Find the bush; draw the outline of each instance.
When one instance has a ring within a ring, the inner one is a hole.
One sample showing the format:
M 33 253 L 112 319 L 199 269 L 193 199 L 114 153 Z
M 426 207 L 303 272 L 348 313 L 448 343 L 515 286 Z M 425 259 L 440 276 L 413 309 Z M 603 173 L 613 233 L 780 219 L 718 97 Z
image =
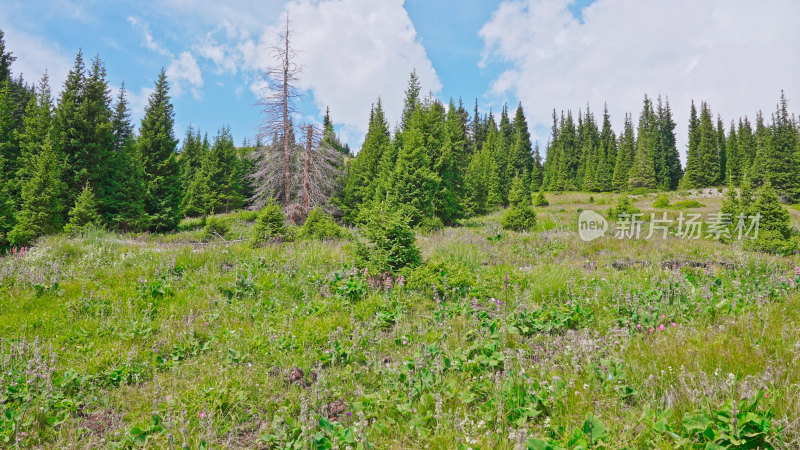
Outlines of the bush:
M 536 215 L 534 209 L 527 206 L 516 206 L 508 209 L 503 216 L 501 220 L 501 224 L 504 229 L 518 231 L 529 231 L 534 229 L 536 225 Z
M 288 229 L 285 223 L 286 220 L 280 206 L 272 200 L 258 212 L 252 234 L 252 244 L 259 244 L 264 243 L 273 238 L 286 238 L 289 234 Z
M 442 229 L 444 225 L 439 217 L 433 216 L 435 217 L 430 217 L 422 219 L 418 225 L 419 230 L 424 232 L 428 232 L 435 231 Z
M 701 203 L 696 200 L 684 200 L 675 203 L 672 207 L 676 209 L 686 209 L 701 208 L 705 206 L 705 205 Z
M 545 206 L 549 206 L 549 202 L 548 201 L 544 195 L 541 191 L 534 196 L 533 201 L 534 206 L 544 207 Z M 593 198 L 590 199 L 593 200 Z M 592 202 L 591 200 L 590 203 Z
M 761 229 L 757 238 L 751 240 L 749 239 L 745 240 L 745 249 L 755 251 L 761 251 L 778 255 L 788 256 L 800 251 L 800 239 L 796 238 L 790 239 L 786 239 L 779 231 L 773 230 L 765 230 Z
M 375 210 L 370 219 L 362 229 L 370 245 L 359 243 L 356 250 L 357 263 L 362 266 L 369 267 L 378 273 L 389 271 L 394 272 L 406 267 L 412 267 L 421 263 L 421 255 L 416 245 L 415 235 L 406 218 L 397 212 L 387 213 Z
M 75 205 L 69 213 L 69 222 L 64 229 L 64 233 L 72 235 L 82 233 L 90 229 L 99 227 L 102 222 L 98 213 L 98 207 L 96 199 L 90 186 L 87 184 L 83 189 L 81 193 L 78 197 Z
M 666 208 L 670 206 L 668 197 L 667 196 L 662 194 L 663 195 L 659 195 L 655 202 L 651 205 L 655 208 Z
M 511 187 L 508 194 L 508 198 L 510 206 L 520 206 L 527 203 L 528 196 L 525 191 L 525 186 L 521 178 L 517 176 L 512 181 Z
M 616 206 L 609 209 L 607 214 L 609 218 L 616 220 L 620 215 L 625 214 L 631 215 L 641 213 L 640 209 L 634 206 L 630 198 L 626 196 L 622 196 L 618 198 Z
M 649 188 L 645 187 L 636 187 L 638 188 L 634 188 L 631 192 L 631 194 L 637 196 L 641 196 L 649 194 L 653 192 L 653 190 Z
M 753 214 L 761 214 L 759 229 L 762 231 L 774 231 L 778 233 L 785 239 L 790 238 L 790 217 L 788 212 L 779 201 L 776 191 L 772 188 L 771 184 L 768 182 L 756 191 L 756 199 L 753 205 Z
M 319 207 L 315 207 L 309 214 L 305 222 L 300 231 L 303 236 L 311 237 L 319 239 L 332 239 L 341 237 L 343 234 L 343 230 L 334 220 L 331 216 L 326 213 Z
M 244 211 L 239 212 L 236 216 L 237 219 L 243 222 L 252 222 L 256 220 L 258 213 L 257 211 L 244 210 Z
M 211 216 L 206 219 L 205 224 L 203 231 L 203 236 L 204 240 L 212 239 L 216 236 L 220 237 L 225 239 L 230 229 L 228 224 L 221 217 Z

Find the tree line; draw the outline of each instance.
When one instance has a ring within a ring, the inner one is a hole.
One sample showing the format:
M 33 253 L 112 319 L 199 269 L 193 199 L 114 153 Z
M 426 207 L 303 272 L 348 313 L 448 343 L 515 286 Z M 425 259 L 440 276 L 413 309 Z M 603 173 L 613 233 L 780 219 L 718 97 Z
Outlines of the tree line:
M 542 192 L 577 190 L 596 192 L 631 192 L 700 188 L 720 185 L 757 187 L 770 183 L 784 202 L 800 202 L 800 127 L 782 92 L 776 110 L 768 119 L 759 111 L 753 124 L 746 116 L 725 126 L 705 102 L 691 104 L 686 167 L 682 167 L 676 143 L 675 125 L 669 100 L 645 98 L 637 121 L 626 113 L 622 131 L 614 131 L 607 107 L 599 120 L 589 106 L 575 113 L 553 111 L 552 131 L 543 150 L 532 140 L 523 106 L 482 114 L 477 101 L 470 112 L 460 100 L 446 104 L 423 92 L 417 74 L 411 73 L 399 122 L 391 129 L 380 97 L 370 110 L 369 125 L 361 150 L 353 158 L 347 145 L 340 143 L 327 110 L 321 129 L 312 124 L 293 124 L 298 70 L 292 65 L 288 23 L 277 56 L 277 69 L 267 74 L 272 86 L 262 104 L 266 117 L 256 139 L 236 147 L 228 126 L 222 126 L 213 138 L 190 126 L 180 144 L 174 133 L 174 113 L 165 72 L 160 71 L 137 131 L 133 125 L 124 85 L 113 99 L 103 63 L 98 56 L 86 64 L 80 51 L 57 99 L 53 98 L 47 74 L 33 87 L 12 73 L 13 56 L 0 35 L 0 245 L 26 245 L 39 236 L 60 231 L 67 224 L 71 231 L 90 224 L 117 230 L 165 232 L 175 230 L 181 218 L 224 212 L 246 207 L 257 209 L 276 200 L 290 221 L 302 222 L 312 209 L 319 206 L 350 224 L 364 223 L 371 216 L 388 211 L 400 213 L 412 227 L 434 228 L 511 204 L 527 204 Z

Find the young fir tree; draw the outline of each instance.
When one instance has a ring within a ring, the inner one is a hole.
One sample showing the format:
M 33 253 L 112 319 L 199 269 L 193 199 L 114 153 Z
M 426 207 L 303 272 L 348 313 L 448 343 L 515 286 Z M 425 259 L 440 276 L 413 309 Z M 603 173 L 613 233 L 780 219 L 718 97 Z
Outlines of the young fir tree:
M 10 85 L 7 80 L 0 80 L 0 157 L 5 160 L 4 166 L 10 165 L 10 160 L 15 158 L 17 144 L 13 142 L 14 138 L 14 131 L 15 131 L 12 112 L 13 108 Z M 0 176 L 6 180 L 11 180 L 13 176 L 13 171 L 11 167 L 7 167 Z
M 391 152 L 392 146 L 390 134 L 380 98 L 376 106 L 371 109 L 368 130 L 361 149 L 354 159 L 350 161 L 345 182 L 342 206 L 344 215 L 343 220 L 347 223 L 354 223 L 358 218 L 361 205 L 373 198 L 380 169 L 381 161 L 385 155 Z
M 538 142 L 537 142 L 534 147 L 532 169 L 530 177 L 531 181 L 530 186 L 530 192 L 532 193 L 540 191 L 544 185 L 544 170 Z
M 699 140 L 697 152 L 699 164 L 699 169 L 698 176 L 695 180 L 694 187 L 709 187 L 717 184 L 720 176 L 720 165 L 718 147 L 718 137 L 713 123 L 710 109 L 707 103 L 703 102 L 701 106 L 699 134 Z
M 23 120 L 23 126 L 15 131 L 20 147 L 20 157 L 15 182 L 9 189 L 15 199 L 19 199 L 23 181 L 30 176 L 33 165 L 33 158 L 39 152 L 51 130 L 53 107 L 48 75 L 46 71 L 35 91 L 35 98 L 28 103 Z
M 13 228 L 15 219 L 14 214 L 14 204 L 11 197 L 10 190 L 10 185 L 11 183 L 3 178 L 3 164 L 4 164 L 2 155 L 0 153 L 0 251 L 8 246 L 7 233 Z
M 466 156 L 466 131 L 465 112 L 461 106 L 457 108 L 451 99 L 444 124 L 444 139 L 437 159 L 434 163 L 434 169 L 440 178 L 439 189 L 435 203 L 436 213 L 444 225 L 451 225 L 463 215 L 463 171 L 459 164 Z
M 688 144 L 686 170 L 682 182 L 685 187 L 690 188 L 700 186 L 703 175 L 701 160 L 699 152 L 700 132 L 700 121 L 697 114 L 697 110 L 693 100 L 691 104 L 690 117 L 688 128 Z
M 747 117 L 740 119 L 737 130 L 736 143 L 737 152 L 739 156 L 741 176 L 742 181 L 746 178 L 751 175 L 754 160 L 756 152 L 756 140 L 750 123 Z
M 16 217 L 16 224 L 8 235 L 8 240 L 12 246 L 21 246 L 29 244 L 35 239 L 43 235 L 55 233 L 61 229 L 63 222 L 61 197 L 63 191 L 59 164 L 51 140 L 47 137 L 41 149 L 33 159 L 33 169 L 29 178 L 23 181 L 20 210 Z
M 521 102 L 516 109 L 512 125 L 513 135 L 511 147 L 511 163 L 513 167 L 513 176 L 519 176 L 523 174 L 532 172 L 534 163 L 533 159 L 531 138 L 527 122 Z
M 778 193 L 767 180 L 765 184 L 758 189 L 755 196 L 755 200 L 752 210 L 761 215 L 759 222 L 759 232 L 768 231 L 778 232 L 784 239 L 789 237 L 791 232 L 790 227 L 790 217 L 788 212 L 779 200 Z
M 144 205 L 150 230 L 161 232 L 175 230 L 180 220 L 180 206 L 181 196 L 179 168 L 176 151 L 177 141 L 174 137 L 174 113 L 169 94 L 169 88 L 165 72 L 162 68 L 155 85 L 155 89 L 149 98 L 141 124 L 138 142 L 142 158 L 146 191 Z
M 724 184 L 726 181 L 728 168 L 727 167 L 728 162 L 727 159 L 727 137 L 726 137 L 722 118 L 718 115 L 716 128 L 717 136 L 717 148 L 719 160 L 719 175 L 716 184 Z
M 68 234 L 75 234 L 83 232 L 92 227 L 100 227 L 102 222 L 98 210 L 98 203 L 91 187 L 87 184 L 79 195 L 74 206 L 69 213 L 69 221 L 63 231 Z
M 119 230 L 126 231 L 139 231 L 145 229 L 147 225 L 147 217 L 144 211 L 145 188 L 143 163 L 136 142 L 127 101 L 124 83 L 119 91 L 112 118 L 113 140 L 111 147 L 110 163 L 111 167 L 111 186 L 104 222 Z
M 659 97 L 658 113 L 657 117 L 658 125 L 658 145 L 660 149 L 660 153 L 663 157 L 664 161 L 662 165 L 663 171 L 659 179 L 659 187 L 666 190 L 676 190 L 683 175 L 679 153 L 676 146 L 675 129 L 676 125 L 673 119 L 669 99 L 667 99 L 662 109 L 660 98 Z
M 730 187 L 740 185 L 742 177 L 742 159 L 739 152 L 737 142 L 737 134 L 734 121 L 732 119 L 730 126 L 725 147 L 726 149 L 726 154 L 727 168 L 725 184 Z
M 431 169 L 431 165 L 422 130 L 423 114 L 418 107 L 409 120 L 407 128 L 404 132 L 403 145 L 398 154 L 396 163 L 389 180 L 389 184 L 385 187 L 388 203 L 402 210 L 409 218 L 411 226 L 416 226 L 434 217 L 434 198 L 438 189 L 440 179 Z
M 617 147 L 615 134 L 611 126 L 610 117 L 607 106 L 604 109 L 602 130 L 600 134 L 600 145 L 596 173 L 596 186 L 598 191 L 611 191 L 613 188 L 613 177 L 614 167 L 617 156 Z
M 620 135 L 617 156 L 615 164 L 612 186 L 615 191 L 619 192 L 627 190 L 630 173 L 636 153 L 636 145 L 633 125 L 631 116 L 626 113 L 624 129 L 623 133 Z
M 512 180 L 511 185 L 509 192 L 509 204 L 511 207 L 526 206 L 530 204 L 530 196 L 525 188 L 525 184 L 521 177 L 517 176 Z
M 656 147 L 658 135 L 657 125 L 655 115 L 652 109 L 652 104 L 649 99 L 645 96 L 643 109 L 640 115 L 636 146 L 636 154 L 629 178 L 628 184 L 631 189 L 640 188 L 644 188 L 653 189 L 657 187 L 657 181 L 654 163 L 655 158 L 654 151 Z
M 767 132 L 762 132 L 765 136 L 759 144 L 758 152 L 755 163 L 758 176 L 758 184 L 770 183 L 783 201 L 790 202 L 800 201 L 800 155 L 798 155 L 798 131 L 794 120 L 788 112 L 788 103 L 783 91 L 776 112 L 772 118 L 772 123 Z
M 205 157 L 205 151 L 204 142 L 199 129 L 195 129 L 193 125 L 190 124 L 187 130 L 178 155 L 178 160 L 181 170 L 181 186 L 185 191 L 194 179 L 196 173 L 200 168 Z
M 218 133 L 200 171 L 207 187 L 207 195 L 205 199 L 205 210 L 210 213 L 227 212 L 241 207 L 243 199 L 241 193 L 239 160 L 229 127 L 223 127 Z

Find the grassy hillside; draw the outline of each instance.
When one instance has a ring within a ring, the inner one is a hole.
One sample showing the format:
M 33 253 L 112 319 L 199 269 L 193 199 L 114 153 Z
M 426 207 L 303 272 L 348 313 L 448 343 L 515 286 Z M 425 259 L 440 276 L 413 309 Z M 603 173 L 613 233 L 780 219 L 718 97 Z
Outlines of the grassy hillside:
M 537 233 L 502 232 L 498 213 L 416 238 L 426 263 L 397 275 L 373 274 L 354 268 L 352 240 L 299 240 L 254 248 L 246 241 L 253 216 L 245 212 L 222 217 L 231 227 L 226 237 L 204 235 L 197 222 L 186 221 L 181 232 L 163 236 L 96 233 L 76 238 L 50 237 L 21 255 L 6 255 L 0 265 L 0 447 L 184 447 L 347 448 L 675 448 L 737 448 L 744 445 L 795 448 L 800 444 L 798 389 L 800 332 L 800 256 L 776 257 L 706 240 L 616 240 L 611 235 L 585 244 L 575 233 L 579 209 L 605 210 L 614 203 L 612 195 L 567 194 L 549 197 L 550 206 L 538 209 Z M 705 212 L 719 210 L 720 197 L 699 198 Z M 654 196 L 636 200 L 643 212 L 650 211 Z

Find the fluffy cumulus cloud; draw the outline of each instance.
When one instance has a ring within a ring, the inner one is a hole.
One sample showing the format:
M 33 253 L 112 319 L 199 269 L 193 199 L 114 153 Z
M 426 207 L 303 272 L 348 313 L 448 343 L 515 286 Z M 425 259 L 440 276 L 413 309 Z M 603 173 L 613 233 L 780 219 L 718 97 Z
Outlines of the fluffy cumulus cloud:
M 292 46 L 296 51 L 296 63 L 302 67 L 298 87 L 311 93 L 317 108 L 321 111 L 330 106 L 334 121 L 340 125 L 348 140 L 354 144 L 366 130 L 370 107 L 381 96 L 388 117 L 393 122 L 398 120 L 410 71 L 416 70 L 425 91 L 439 92 L 441 84 L 401 0 L 387 0 L 378 2 L 371 0 L 296 0 L 284 5 L 282 18 L 288 10 L 293 34 Z M 249 21 L 234 27 L 232 17 L 224 16 L 219 18 L 220 25 L 195 46 L 196 54 L 213 62 L 219 72 L 234 73 L 241 72 L 249 78 L 250 90 L 257 96 L 263 95 L 266 84 L 260 75 L 267 67 L 276 66 L 271 49 L 277 44 L 282 26 L 280 18 L 273 12 L 271 16 L 271 26 L 255 31 Z
M 167 77 L 173 85 L 174 92 L 176 96 L 180 96 L 186 88 L 190 89 L 195 98 L 200 98 L 199 90 L 203 85 L 203 80 L 201 71 L 194 56 L 188 51 L 183 51 L 177 58 L 173 58 L 166 70 Z
M 510 64 L 510 68 L 493 81 L 490 93 L 495 95 L 514 94 L 522 101 L 530 120 L 541 127 L 550 124 L 552 108 L 576 110 L 589 102 L 596 112 L 607 101 L 616 129 L 620 130 L 625 111 L 639 115 L 643 94 L 668 96 L 677 122 L 679 149 L 685 151 L 686 127 L 691 99 L 708 101 L 714 114 L 721 115 L 726 124 L 744 114 L 752 117 L 757 110 L 773 111 L 781 90 L 785 90 L 795 110 L 800 109 L 800 54 L 797 50 L 800 34 L 797 20 L 800 15 L 800 2 L 793 0 L 766 0 L 762 1 L 728 0 L 597 0 L 584 10 L 580 21 L 568 10 L 572 0 L 504 1 L 480 31 L 485 47 L 483 65 L 500 60 Z
M 22 74 L 27 82 L 34 83 L 47 71 L 51 88 L 54 92 L 60 91 L 68 72 L 72 65 L 72 61 L 60 47 L 42 38 L 16 29 L 0 19 L 0 27 L 3 31 L 7 49 L 11 51 L 17 59 L 12 66 L 14 76 Z

